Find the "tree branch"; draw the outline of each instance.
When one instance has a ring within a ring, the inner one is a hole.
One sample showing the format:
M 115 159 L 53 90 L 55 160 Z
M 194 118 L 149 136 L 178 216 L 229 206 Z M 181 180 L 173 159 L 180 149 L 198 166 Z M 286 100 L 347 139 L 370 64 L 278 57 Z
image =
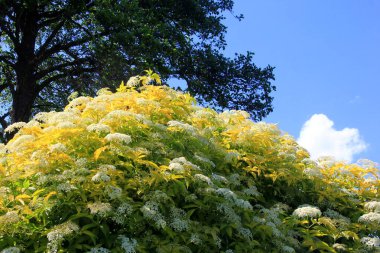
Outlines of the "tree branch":
M 45 50 L 46 50 L 48 46 L 52 41 L 56 35 L 57 35 L 59 31 L 63 26 L 66 20 L 62 20 L 51 33 L 40 48 L 39 49 L 37 53 L 37 55 L 39 55 L 43 54 Z
M 5 55 L 0 55 L 0 62 L 3 62 L 10 66 L 14 69 L 15 68 L 15 64 L 10 61 L 10 57 Z
M 50 73 L 57 71 L 63 71 L 65 68 L 75 66 L 86 62 L 91 60 L 91 58 L 87 57 L 88 58 L 83 58 L 79 59 L 69 62 L 62 63 L 40 71 L 36 73 L 35 77 L 36 79 L 40 79 L 49 74 Z
M 72 75 L 79 74 L 87 72 L 94 72 L 98 69 L 95 67 L 91 67 L 93 68 L 78 68 L 67 70 L 48 78 L 41 82 L 38 86 L 38 92 L 40 92 L 41 91 L 51 83 L 60 79 L 67 76 Z
M 3 19 L 1 20 L 0 21 L 0 27 L 10 39 L 11 39 L 15 46 L 15 48 L 19 46 L 19 42 L 16 36 L 12 33 L 11 29 L 7 26 L 7 22 Z

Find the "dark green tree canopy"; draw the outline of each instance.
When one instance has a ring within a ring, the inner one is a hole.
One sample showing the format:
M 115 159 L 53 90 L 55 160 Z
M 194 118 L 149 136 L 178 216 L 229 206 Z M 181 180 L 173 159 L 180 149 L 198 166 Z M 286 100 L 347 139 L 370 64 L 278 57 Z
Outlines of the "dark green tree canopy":
M 28 120 L 33 113 L 42 110 L 60 109 L 69 94 L 74 91 L 88 94 L 92 94 L 102 86 L 116 86 L 126 77 L 138 74 L 147 69 L 152 69 L 160 74 L 164 80 L 172 77 L 185 80 L 190 93 L 203 102 L 219 108 L 242 109 L 250 112 L 254 120 L 260 120 L 272 111 L 272 98 L 270 94 L 275 88 L 270 81 L 274 79 L 273 67 L 259 68 L 253 62 L 253 53 L 239 54 L 233 59 L 224 56 L 226 27 L 222 22 L 228 12 L 232 13 L 234 0 L 226 0 L 98 0 L 0 0 L 0 89 L 3 114 L 0 119 L 3 129 L 10 123 Z

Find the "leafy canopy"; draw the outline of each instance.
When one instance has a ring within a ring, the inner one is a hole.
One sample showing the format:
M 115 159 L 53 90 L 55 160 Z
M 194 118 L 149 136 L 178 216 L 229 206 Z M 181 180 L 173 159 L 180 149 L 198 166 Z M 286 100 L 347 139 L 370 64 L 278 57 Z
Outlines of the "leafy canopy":
M 7 145 L 0 147 L 0 248 L 5 252 L 94 252 L 335 252 L 376 252 L 380 247 L 378 227 L 380 223 L 379 174 L 373 163 L 347 164 L 329 159 L 311 160 L 307 151 L 300 147 L 291 136 L 282 133 L 275 125 L 250 121 L 248 112 L 234 110 L 221 113 L 197 105 L 195 99 L 188 94 L 161 85 L 158 75 L 151 73 L 147 76 L 136 76 L 120 86 L 116 93 L 102 88 L 96 97 L 72 96 L 64 111 L 40 113 L 27 123 L 19 122 L 9 127 L 6 131 L 20 130 Z
M 84 94 L 93 94 L 105 83 L 115 88 L 124 77 L 140 74 L 143 70 L 151 68 L 160 74 L 164 80 L 175 78 L 185 80 L 189 92 L 201 101 L 220 108 L 241 109 L 249 111 L 255 120 L 260 120 L 272 111 L 272 99 L 271 92 L 276 88 L 270 83 L 274 79 L 272 67 L 260 68 L 253 63 L 253 53 L 239 54 L 233 59 L 224 56 L 226 27 L 222 22 L 227 12 L 233 12 L 233 0 L 181 0 L 133 0 L 129 1 L 121 0 L 78 0 L 74 1 L 60 0 L 0 0 L 0 99 L 4 101 L 2 110 L 4 115 L 0 116 L 0 122 L 4 130 L 9 122 L 28 121 L 32 115 L 40 111 L 59 110 L 65 105 L 67 96 L 75 91 Z

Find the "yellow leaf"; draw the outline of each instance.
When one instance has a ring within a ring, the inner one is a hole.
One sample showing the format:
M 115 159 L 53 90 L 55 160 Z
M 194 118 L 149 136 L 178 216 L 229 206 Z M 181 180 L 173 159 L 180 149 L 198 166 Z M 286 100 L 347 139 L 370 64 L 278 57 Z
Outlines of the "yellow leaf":
M 117 87 L 117 91 L 120 92 L 126 92 L 127 88 L 127 86 L 125 86 L 124 81 L 122 81 L 119 87 L 118 89 Z
M 23 211 L 24 214 L 28 214 L 29 215 L 33 214 L 33 212 L 28 206 L 24 206 Z
M 97 160 L 98 160 L 98 159 L 102 152 L 104 152 L 107 148 L 108 150 L 108 146 L 103 146 L 105 147 L 98 148 L 94 153 L 94 159 Z
M 31 197 L 29 195 L 25 194 L 21 194 L 17 196 L 16 197 L 15 199 L 17 200 L 22 199 L 30 199 Z
M 53 191 L 49 193 L 44 199 L 44 203 L 47 204 L 49 199 L 54 195 L 58 194 L 57 193 L 56 191 Z

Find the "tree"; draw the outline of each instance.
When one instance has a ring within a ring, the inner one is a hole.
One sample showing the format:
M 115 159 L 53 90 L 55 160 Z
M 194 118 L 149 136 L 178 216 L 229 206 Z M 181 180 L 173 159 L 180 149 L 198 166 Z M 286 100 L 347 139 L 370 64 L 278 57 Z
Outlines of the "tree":
M 0 0 L 0 90 L 2 99 L 7 102 L 3 104 L 4 114 L 0 118 L 3 129 L 10 123 L 22 121 L 27 122 L 36 111 L 58 108 L 65 103 L 65 97 L 74 91 L 91 94 L 103 85 L 114 86 L 127 76 L 135 75 L 150 68 L 161 74 L 164 80 L 172 77 L 186 80 L 188 91 L 202 102 L 222 108 L 249 110 L 254 120 L 260 120 L 272 111 L 270 92 L 276 88 L 270 82 L 274 79 L 273 67 L 259 68 L 253 62 L 253 53 L 249 52 L 245 55 L 238 54 L 234 60 L 221 54 L 226 45 L 225 39 L 226 27 L 222 22 L 227 11 L 232 12 L 234 0 L 206 0 L 202 1 L 190 0 L 128 0 Z

